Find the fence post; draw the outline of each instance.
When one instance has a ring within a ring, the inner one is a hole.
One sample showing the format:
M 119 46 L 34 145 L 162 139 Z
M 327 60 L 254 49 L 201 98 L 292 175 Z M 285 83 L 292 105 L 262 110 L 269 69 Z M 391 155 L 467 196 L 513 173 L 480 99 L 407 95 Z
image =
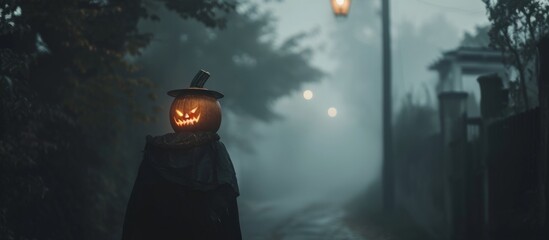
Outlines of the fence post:
M 478 81 L 481 92 L 481 99 L 480 103 L 481 107 L 481 115 L 483 119 L 487 120 L 495 118 L 504 116 L 508 105 L 508 90 L 503 89 L 503 83 L 501 78 L 496 74 L 491 74 L 478 77 L 477 81 Z
M 479 230 L 480 234 L 479 239 L 490 239 L 489 200 L 489 169 L 487 159 L 487 148 L 488 144 L 487 139 L 487 125 L 496 119 L 506 116 L 509 103 L 509 93 L 508 89 L 504 89 L 502 78 L 497 74 L 489 74 L 477 77 L 481 93 L 481 99 L 480 103 L 481 107 L 481 116 L 482 120 L 480 124 L 481 126 L 480 157 L 479 161 L 482 169 L 482 180 L 479 181 L 482 183 L 481 192 L 482 192 L 481 215 L 482 219 L 478 219 L 480 223 Z
M 465 192 L 464 185 L 465 179 L 464 172 L 465 164 L 462 155 L 466 140 L 467 98 L 468 94 L 464 92 L 443 92 L 438 95 L 439 99 L 441 135 L 442 139 L 442 177 L 444 193 L 445 213 L 447 228 L 448 239 L 466 239 L 467 229 L 465 223 L 466 215 L 464 215 L 466 211 L 465 206 Z
M 547 202 L 549 199 L 549 191 L 548 184 L 549 186 L 547 175 L 549 171 L 548 163 L 549 153 L 549 75 L 549 35 L 548 35 L 540 41 L 538 45 L 539 62 L 538 86 L 539 92 L 538 96 L 539 102 L 540 120 L 539 118 L 540 130 L 539 163 L 538 173 L 540 188 L 540 220 L 542 231 L 545 236 L 549 235 L 549 212 Z

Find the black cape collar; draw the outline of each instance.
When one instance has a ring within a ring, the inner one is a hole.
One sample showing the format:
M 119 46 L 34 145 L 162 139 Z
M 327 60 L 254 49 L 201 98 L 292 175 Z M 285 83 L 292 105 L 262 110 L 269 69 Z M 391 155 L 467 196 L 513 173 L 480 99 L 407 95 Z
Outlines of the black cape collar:
M 218 141 L 220 138 L 217 133 L 209 132 L 180 132 L 178 133 L 169 133 L 164 135 L 152 137 L 151 135 L 147 136 L 147 143 L 155 147 L 161 148 L 174 149 L 187 149 L 209 143 L 213 141 Z

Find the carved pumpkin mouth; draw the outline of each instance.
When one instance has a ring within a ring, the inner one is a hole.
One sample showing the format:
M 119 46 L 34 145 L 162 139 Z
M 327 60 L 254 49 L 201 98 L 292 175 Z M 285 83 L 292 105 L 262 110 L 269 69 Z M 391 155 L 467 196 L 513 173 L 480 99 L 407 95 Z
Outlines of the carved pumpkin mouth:
M 196 114 L 196 112 L 198 107 L 197 107 L 193 109 L 188 113 L 184 113 L 176 109 L 176 111 L 175 109 L 177 116 L 173 116 L 174 121 L 177 126 L 190 126 L 194 125 L 199 122 L 200 118 L 200 113 Z

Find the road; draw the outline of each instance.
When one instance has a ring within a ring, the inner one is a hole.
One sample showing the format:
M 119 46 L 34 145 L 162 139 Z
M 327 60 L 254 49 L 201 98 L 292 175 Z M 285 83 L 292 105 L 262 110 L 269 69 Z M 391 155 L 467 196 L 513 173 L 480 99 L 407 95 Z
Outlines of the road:
M 241 223 L 244 240 L 367 240 L 348 227 L 344 219 L 346 213 L 341 204 L 324 202 L 324 203 L 306 201 L 306 200 L 287 199 L 266 203 L 257 204 L 251 203 L 241 203 Z

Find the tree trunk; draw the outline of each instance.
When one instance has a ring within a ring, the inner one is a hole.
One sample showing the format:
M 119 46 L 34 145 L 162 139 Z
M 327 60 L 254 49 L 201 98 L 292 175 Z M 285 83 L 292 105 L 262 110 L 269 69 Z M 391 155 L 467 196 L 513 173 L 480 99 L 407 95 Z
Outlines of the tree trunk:
M 6 95 L 8 92 L 7 88 L 8 84 L 0 78 L 0 140 L 4 138 L 5 130 L 7 128 L 6 123 L 7 125 L 6 118 L 6 111 L 4 106 L 5 104 L 6 99 Z
M 538 46 L 539 58 L 539 65 L 537 69 L 539 69 L 538 78 L 539 95 L 538 93 L 540 116 L 540 129 L 539 162 L 538 173 L 540 189 L 540 214 L 539 218 L 542 229 L 542 235 L 549 236 L 549 212 L 547 206 L 547 201 L 549 198 L 549 194 L 547 174 L 549 171 L 548 165 L 549 153 L 549 90 L 549 36 L 547 36 L 541 40 Z
M 529 104 L 527 91 L 526 80 L 526 74 L 524 73 L 525 69 L 525 67 L 522 67 L 524 68 L 519 70 L 520 74 L 520 82 L 521 94 L 523 98 L 525 110 L 529 109 Z

